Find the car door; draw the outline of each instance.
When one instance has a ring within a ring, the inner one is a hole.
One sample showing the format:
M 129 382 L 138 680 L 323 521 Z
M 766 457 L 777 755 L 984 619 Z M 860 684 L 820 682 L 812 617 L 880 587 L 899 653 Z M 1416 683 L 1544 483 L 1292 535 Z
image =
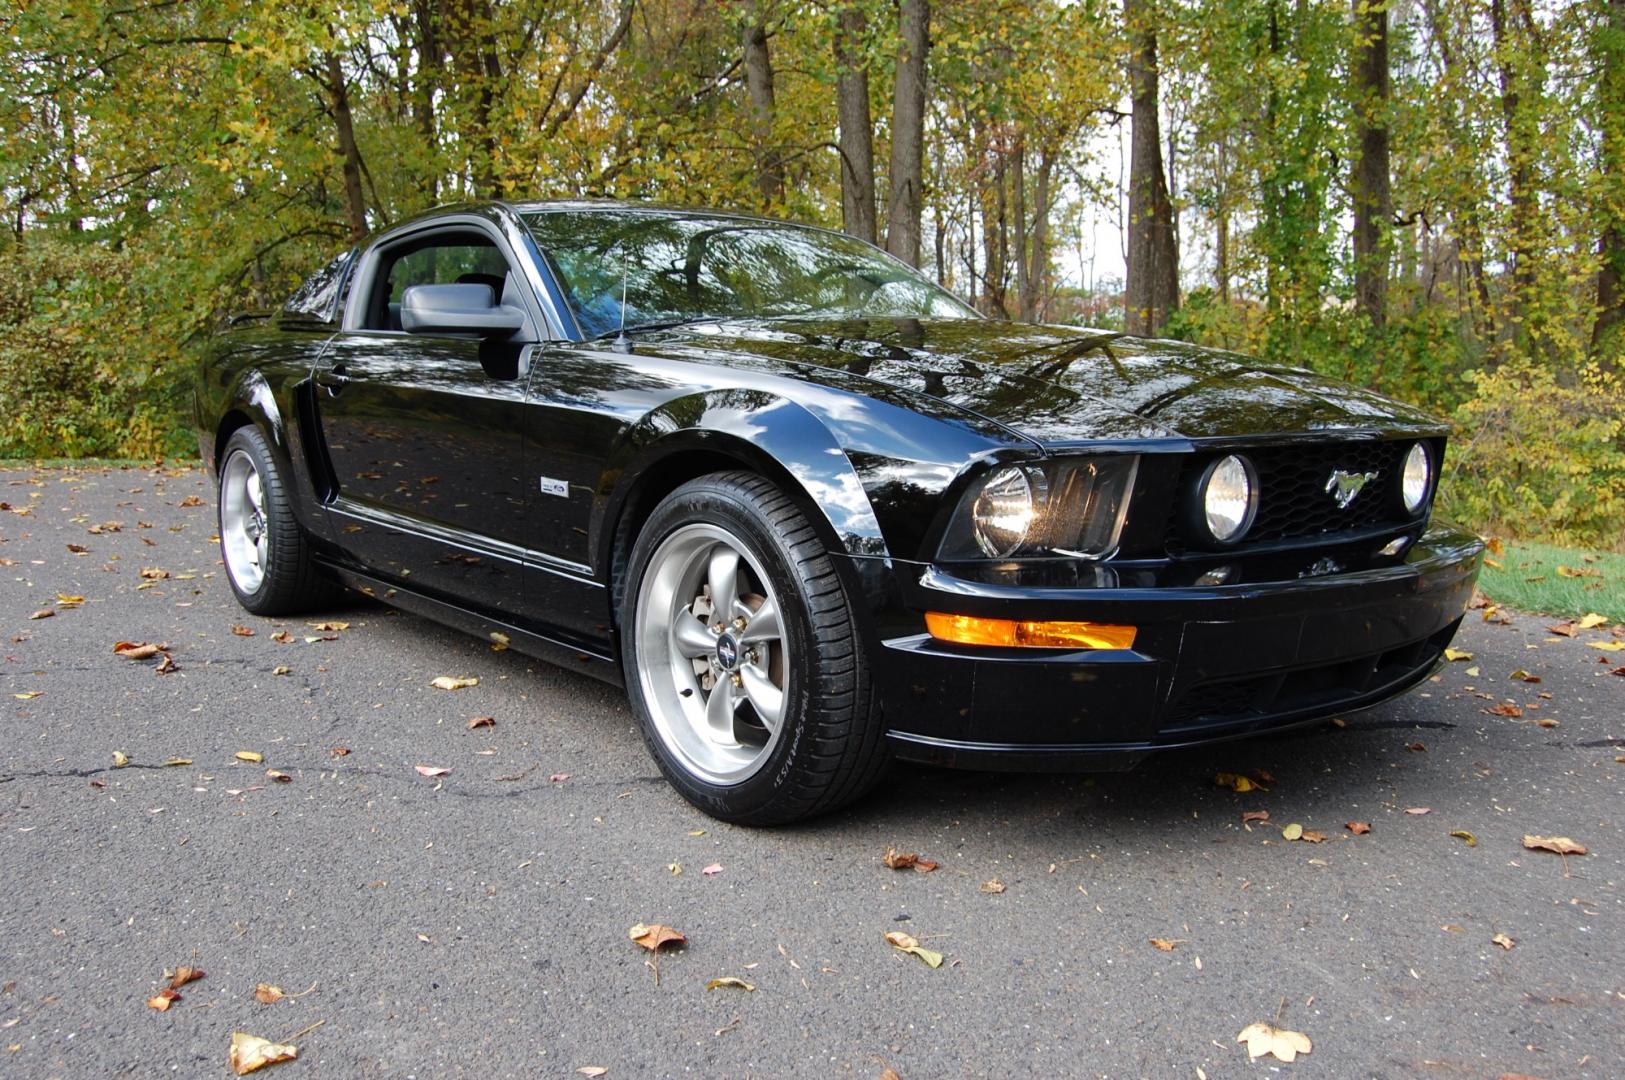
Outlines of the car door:
M 524 462 L 525 357 L 542 319 L 500 234 L 472 222 L 457 222 L 386 240 L 370 251 L 358 274 L 344 326 L 315 371 L 317 415 L 336 491 L 327 506 L 335 539 L 348 563 L 388 582 L 460 607 L 516 617 L 523 610 L 524 518 L 531 489 Z M 527 311 L 526 328 L 504 339 L 442 333 L 409 333 L 401 329 L 400 306 L 407 287 L 456 284 L 488 284 L 494 297 Z

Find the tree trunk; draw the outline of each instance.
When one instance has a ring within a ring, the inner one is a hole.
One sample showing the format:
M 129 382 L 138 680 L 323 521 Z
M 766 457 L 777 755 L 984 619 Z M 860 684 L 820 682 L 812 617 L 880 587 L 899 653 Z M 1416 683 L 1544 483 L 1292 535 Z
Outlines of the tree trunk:
M 1507 0 L 1491 0 L 1490 11 L 1509 177 L 1510 243 L 1513 266 L 1513 303 L 1521 338 L 1528 329 L 1535 283 L 1535 245 L 1538 211 L 1535 169 L 1535 134 L 1526 113 L 1531 104 L 1524 91 L 1539 92 L 1540 86 L 1525 87 L 1526 73 L 1519 71 L 1520 50 L 1529 43 L 1513 41 L 1514 28 L 1508 25 Z M 1530 19 L 1526 0 L 1510 0 L 1511 14 L 1527 25 Z
M 1354 225 L 1353 242 L 1356 302 L 1378 331 L 1385 323 L 1391 245 L 1389 235 L 1392 209 L 1388 115 L 1390 88 L 1387 0 L 1352 0 L 1357 39 L 1353 69 L 1359 151 L 1354 170 Z
M 443 84 L 443 54 L 435 22 L 436 3 L 431 0 L 416 0 L 413 9 L 418 69 L 412 91 L 412 110 L 414 123 L 426 149 L 432 150 L 439 144 L 434 94 Z M 430 203 L 437 199 L 440 176 L 438 155 L 431 155 L 429 166 L 419 180 L 420 188 Z
M 1025 167 L 1025 137 L 1018 134 L 1013 141 L 1010 157 L 1011 163 L 1011 210 L 1014 232 L 1015 272 L 1017 291 L 1017 319 L 1030 322 L 1033 303 L 1032 269 L 1028 255 L 1028 232 Z
M 1030 322 L 1047 321 L 1050 291 L 1050 261 L 1048 252 L 1051 187 L 1055 161 L 1052 154 L 1046 149 L 1040 152 L 1038 165 L 1028 259 L 1030 283 L 1030 305 L 1022 314 L 1022 320 Z
M 1620 190 L 1625 181 L 1625 0 L 1608 0 L 1607 15 L 1599 35 L 1600 84 L 1598 93 L 1601 133 L 1601 161 L 1604 180 L 1601 213 L 1602 226 L 1598 249 L 1600 261 L 1597 282 L 1596 313 L 1591 340 L 1591 352 L 1609 366 L 1619 349 L 1603 349 L 1612 330 L 1625 320 L 1625 194 Z
M 339 57 L 330 52 L 325 59 L 326 90 L 336 130 L 341 157 L 347 219 L 352 239 L 358 241 L 367 234 L 366 207 L 362 186 L 362 164 L 359 149 L 355 139 L 347 84 Z
M 1125 293 L 1125 330 L 1132 335 L 1153 336 L 1160 332 L 1178 306 L 1178 251 L 1163 166 L 1158 108 L 1157 40 L 1150 0 L 1125 0 L 1124 19 L 1133 48 L 1129 65 L 1132 90 L 1132 119 L 1127 266 Z
M 502 65 L 496 50 L 492 10 L 488 0 L 458 0 L 446 7 L 453 20 L 448 40 L 462 95 L 470 110 L 468 130 L 459 132 L 465 145 L 469 147 L 469 161 L 475 195 L 488 198 L 500 196 L 497 172 L 498 142 L 493 123 L 497 90 L 502 82 Z
M 774 77 L 765 25 L 759 21 L 746 27 L 744 34 L 744 60 L 750 107 L 750 118 L 756 159 L 757 183 L 764 210 L 781 204 L 784 188 L 784 168 L 782 158 L 773 143 L 773 128 L 775 109 Z
M 876 238 L 875 181 L 867 67 L 862 54 L 866 32 L 866 20 L 861 10 L 846 6 L 838 13 L 834 45 L 837 68 L 837 95 L 843 226 L 845 232 L 872 244 Z
M 901 0 L 899 30 L 901 41 L 896 70 L 891 140 L 886 248 L 892 255 L 913 266 L 919 266 L 923 196 L 923 127 L 926 93 L 926 65 L 929 46 L 929 0 Z

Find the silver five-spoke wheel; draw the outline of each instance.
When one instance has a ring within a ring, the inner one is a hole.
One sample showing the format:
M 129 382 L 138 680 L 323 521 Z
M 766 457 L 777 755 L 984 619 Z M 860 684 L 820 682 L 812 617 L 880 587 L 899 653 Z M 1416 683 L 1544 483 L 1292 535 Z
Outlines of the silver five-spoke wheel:
M 252 594 L 258 591 L 267 571 L 269 558 L 264 489 L 260 474 L 249 454 L 240 449 L 231 453 L 221 470 L 220 505 L 221 542 L 226 567 L 238 589 L 244 594 Z
M 755 774 L 770 757 L 782 733 L 786 704 L 787 659 L 779 604 L 759 567 L 754 566 L 741 541 L 722 527 L 690 523 L 667 536 L 651 556 L 637 604 L 635 628 L 644 662 L 638 673 L 656 732 L 668 750 L 699 778 L 716 785 L 736 784 Z

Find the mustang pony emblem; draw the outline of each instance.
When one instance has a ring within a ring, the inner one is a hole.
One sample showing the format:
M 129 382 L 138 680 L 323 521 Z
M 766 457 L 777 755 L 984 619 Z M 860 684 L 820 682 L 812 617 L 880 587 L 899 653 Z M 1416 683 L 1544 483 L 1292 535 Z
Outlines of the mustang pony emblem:
M 1358 495 L 1366 484 L 1377 477 L 1376 472 L 1354 473 L 1338 469 L 1332 472 L 1325 486 L 1324 490 L 1331 495 L 1340 509 L 1346 509 Z

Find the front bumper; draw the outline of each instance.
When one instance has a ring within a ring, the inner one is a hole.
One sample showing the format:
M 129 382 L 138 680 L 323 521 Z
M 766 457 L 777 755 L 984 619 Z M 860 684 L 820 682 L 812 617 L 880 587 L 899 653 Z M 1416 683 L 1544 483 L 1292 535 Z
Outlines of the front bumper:
M 1132 650 L 1076 651 L 958 646 L 919 632 L 883 633 L 876 671 L 892 745 L 898 757 L 944 765 L 1046 771 L 1128 768 L 1150 752 L 1289 727 L 1379 703 L 1428 678 L 1455 633 L 1472 596 L 1484 545 L 1476 535 L 1439 524 L 1425 533 L 1396 566 L 1323 576 L 1220 587 L 1036 588 L 967 582 L 920 563 L 893 563 L 894 612 L 939 611 L 999 618 L 1087 620 L 1138 627 Z M 909 626 L 908 614 L 881 623 L 882 627 Z

